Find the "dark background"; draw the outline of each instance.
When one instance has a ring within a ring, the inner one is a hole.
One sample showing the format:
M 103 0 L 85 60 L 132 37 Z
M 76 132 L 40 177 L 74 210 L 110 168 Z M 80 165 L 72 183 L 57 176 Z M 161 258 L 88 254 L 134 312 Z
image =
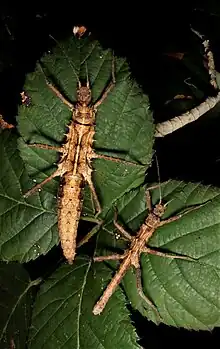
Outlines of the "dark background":
M 36 61 L 42 53 L 50 49 L 52 43 L 49 38 L 50 33 L 57 39 L 64 38 L 70 34 L 74 25 L 84 24 L 100 42 L 103 46 L 113 48 L 116 54 L 126 56 L 130 63 L 133 75 L 149 96 L 154 115 L 155 123 L 160 122 L 188 110 L 202 102 L 206 97 L 217 94 L 209 85 L 207 72 L 204 67 L 204 60 L 201 43 L 191 31 L 190 26 L 199 31 L 209 39 L 214 56 L 217 70 L 220 71 L 220 6 L 217 1 L 204 2 L 199 1 L 181 2 L 172 3 L 166 2 L 151 4 L 145 3 L 145 7 L 139 3 L 131 6 L 128 2 L 120 7 L 118 3 L 103 2 L 99 5 L 89 6 L 85 3 L 67 3 L 63 1 L 50 7 L 41 6 L 32 2 L 28 4 L 20 2 L 16 5 L 9 2 L 0 5 L 0 112 L 8 122 L 16 124 L 17 107 L 20 102 L 20 95 L 26 74 L 34 69 Z M 204 184 L 220 185 L 220 139 L 219 135 L 220 125 L 220 106 L 216 106 L 212 111 L 202 116 L 199 120 L 164 138 L 156 139 L 155 146 L 159 164 L 161 180 L 165 180 L 169 178 L 190 181 L 200 181 Z M 166 345 L 172 348 L 180 345 L 188 347 L 194 343 L 212 346 L 220 333 L 218 328 L 211 332 L 199 332 L 177 329 L 163 325 L 156 326 L 137 314 L 132 317 L 141 340 L 140 344 L 146 348 L 150 346 L 157 348 Z M 27 267 L 33 278 L 39 276 L 44 269 L 45 263 L 54 263 L 59 256 L 60 251 L 54 250 L 41 260 L 30 263 Z M 175 101 L 165 104 L 177 94 L 191 95 L 193 93 L 183 79 L 189 79 L 196 87 L 191 101 Z M 177 52 L 184 53 L 187 58 L 184 63 L 168 54 Z M 156 168 L 152 166 L 148 176 L 157 181 Z

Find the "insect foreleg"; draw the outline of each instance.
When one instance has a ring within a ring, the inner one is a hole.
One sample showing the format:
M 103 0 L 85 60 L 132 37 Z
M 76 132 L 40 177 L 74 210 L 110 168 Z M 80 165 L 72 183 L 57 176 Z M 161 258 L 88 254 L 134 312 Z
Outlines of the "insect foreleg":
M 99 106 L 103 103 L 106 98 L 115 85 L 116 81 L 115 76 L 115 65 L 114 56 L 113 54 L 112 63 L 112 80 L 109 84 L 104 92 L 100 98 L 94 105 L 94 107 L 95 111 L 98 107 Z
M 41 71 L 44 76 L 47 86 L 53 91 L 58 98 L 60 98 L 63 103 L 69 107 L 72 112 L 74 109 L 74 105 L 67 100 L 61 93 L 48 79 L 43 69 L 41 64 L 39 62 L 38 64 L 39 66 Z
M 59 91 L 58 89 L 47 80 L 46 81 L 47 85 L 55 94 L 64 104 L 68 106 L 71 111 L 75 110 L 74 109 L 74 105 L 67 100 Z
M 152 207 L 151 198 L 149 190 L 147 190 L 146 193 L 146 201 L 147 207 L 150 212 L 152 211 Z
M 170 254 L 163 252 L 159 252 L 161 251 L 154 250 L 148 247 L 145 247 L 142 251 L 142 252 L 154 255 L 161 257 L 163 257 L 173 259 L 178 259 L 190 261 L 194 261 L 194 262 L 197 260 L 190 257 L 182 255 L 174 254 Z
M 206 203 L 196 206 L 190 208 L 185 211 L 186 212 L 180 213 L 180 214 L 169 218 L 165 220 L 160 222 L 158 226 L 159 227 L 164 225 L 175 221 L 178 220 L 190 212 L 198 209 L 208 203 L 206 201 Z
M 118 212 L 117 214 L 117 209 L 115 209 L 114 219 L 113 222 L 115 226 L 123 237 L 127 240 L 131 241 L 132 240 L 132 236 L 117 222 L 117 218 Z

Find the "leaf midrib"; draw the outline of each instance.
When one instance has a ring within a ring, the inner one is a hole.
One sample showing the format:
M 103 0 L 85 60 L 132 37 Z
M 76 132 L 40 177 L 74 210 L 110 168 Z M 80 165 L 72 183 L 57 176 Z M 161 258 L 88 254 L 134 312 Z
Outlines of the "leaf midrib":
M 3 327 L 2 333 L 0 337 L 0 341 L 1 341 L 6 330 L 12 317 L 16 310 L 16 309 L 18 306 L 23 297 L 29 290 L 33 285 L 32 281 L 31 283 L 30 281 L 28 285 L 18 298 L 14 305 L 14 306 L 11 311 L 11 312 L 6 321 L 4 328 Z
M 7 198 L 7 199 L 17 203 L 18 205 L 22 205 L 36 209 L 40 211 L 50 213 L 55 214 L 55 212 L 47 209 L 41 208 L 37 206 L 32 205 L 26 202 L 27 201 L 22 201 L 16 200 L 16 199 L 3 194 L 0 194 L 0 197 Z
M 77 317 L 77 349 L 80 349 L 80 321 L 81 311 L 83 296 L 84 290 L 86 285 L 87 277 L 88 274 L 91 267 L 92 261 L 91 259 L 88 264 L 88 266 L 85 272 L 83 281 L 81 291 L 79 302 Z

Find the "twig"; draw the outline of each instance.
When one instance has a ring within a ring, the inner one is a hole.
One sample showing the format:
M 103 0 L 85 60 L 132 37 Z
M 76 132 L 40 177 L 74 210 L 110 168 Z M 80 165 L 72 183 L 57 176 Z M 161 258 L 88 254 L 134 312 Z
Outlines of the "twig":
M 215 106 L 220 100 L 220 93 L 219 91 L 216 97 L 209 97 L 203 102 L 198 106 L 183 114 L 166 121 L 161 123 L 158 123 L 156 126 L 155 133 L 155 137 L 163 137 L 181 128 L 190 123 L 195 121 L 201 117 L 204 114 L 210 110 L 215 107 Z
M 210 83 L 217 91 L 218 87 L 216 79 L 216 73 L 214 59 L 212 51 L 210 49 L 210 44 L 209 40 L 206 40 L 204 35 L 203 35 L 198 31 L 191 27 L 191 31 L 202 40 L 203 40 L 202 44 L 204 47 L 208 62 L 208 70 L 210 77 Z
M 161 123 L 157 123 L 155 131 L 155 137 L 163 137 L 183 127 L 188 124 L 197 120 L 204 114 L 210 110 L 215 107 L 215 106 L 220 100 L 220 93 L 219 91 L 216 97 L 209 97 L 203 102 L 198 106 L 183 114 Z M 218 87 L 216 79 L 216 73 L 214 61 L 213 54 L 209 46 L 209 40 L 204 40 L 204 36 L 194 29 L 192 27 L 191 29 L 199 38 L 203 40 L 202 44 L 204 47 L 208 62 L 208 70 L 210 77 L 210 84 L 215 88 L 213 89 L 218 90 Z
M 214 59 L 212 51 L 210 50 L 209 41 L 210 40 L 206 40 L 202 43 L 205 49 L 205 53 L 207 57 L 208 63 L 208 70 L 210 77 L 210 83 L 217 91 L 218 87 L 216 79 L 216 73 Z

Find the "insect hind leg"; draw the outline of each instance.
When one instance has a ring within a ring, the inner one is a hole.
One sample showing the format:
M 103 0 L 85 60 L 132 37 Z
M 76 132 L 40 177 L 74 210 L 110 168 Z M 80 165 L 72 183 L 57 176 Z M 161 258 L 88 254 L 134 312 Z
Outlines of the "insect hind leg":
M 157 322 L 161 322 L 161 320 L 162 320 L 158 310 L 154 304 L 153 303 L 144 293 L 142 285 L 141 270 L 139 267 L 137 268 L 136 269 L 136 274 L 137 288 L 139 296 L 151 307 L 159 321 Z

